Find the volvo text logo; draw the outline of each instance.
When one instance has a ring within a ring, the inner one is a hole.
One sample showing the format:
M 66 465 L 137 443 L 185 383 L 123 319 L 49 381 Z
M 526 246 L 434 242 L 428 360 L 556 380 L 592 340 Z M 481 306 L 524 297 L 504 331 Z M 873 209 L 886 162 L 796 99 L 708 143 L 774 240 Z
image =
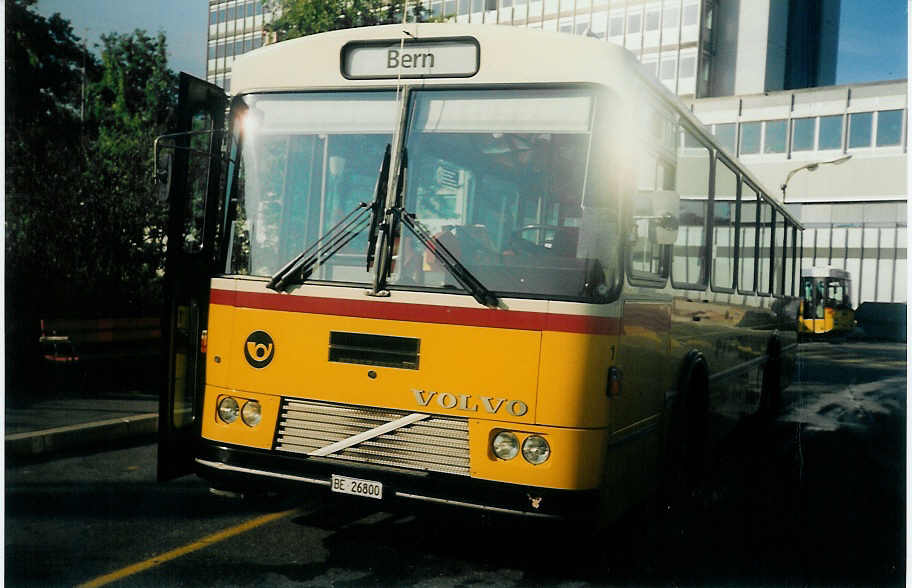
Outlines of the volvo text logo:
M 274 354 L 274 343 L 270 335 L 263 331 L 255 331 L 246 338 L 244 353 L 249 364 L 255 368 L 261 368 L 265 367 L 272 361 Z

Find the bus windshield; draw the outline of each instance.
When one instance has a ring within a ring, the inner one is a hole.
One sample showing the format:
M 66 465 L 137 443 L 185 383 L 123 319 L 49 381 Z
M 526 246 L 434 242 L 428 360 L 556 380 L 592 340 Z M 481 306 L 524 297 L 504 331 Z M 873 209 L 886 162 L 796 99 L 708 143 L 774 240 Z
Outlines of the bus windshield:
M 594 178 L 606 175 L 588 171 L 597 98 L 591 91 L 558 89 L 511 90 L 425 90 L 412 92 L 407 120 L 403 208 L 488 289 L 500 296 L 602 301 L 612 289 L 617 274 L 619 236 L 617 203 Z M 363 202 L 371 202 L 385 148 L 391 142 L 397 116 L 395 92 L 324 93 L 247 95 L 235 107 L 236 134 L 241 137 L 238 185 L 238 214 L 234 225 L 228 272 L 269 277 Z M 457 279 L 407 227 L 401 225 L 394 246 L 389 287 L 396 289 L 428 289 L 463 290 Z M 366 270 L 367 230 L 360 229 L 337 253 L 313 270 L 311 281 L 369 284 L 374 276 Z
M 233 225 L 228 273 L 270 276 L 337 224 L 362 202 L 371 203 L 386 147 L 391 141 L 397 114 L 394 92 L 352 92 L 345 93 L 268 94 L 242 96 L 234 108 L 234 133 L 240 138 L 239 169 L 237 183 L 238 212 Z M 366 219 L 355 228 L 361 229 L 338 251 L 315 268 L 310 279 L 365 284 L 372 280 L 366 268 L 367 234 Z
M 587 191 L 595 191 L 594 182 L 587 182 L 587 166 L 590 156 L 596 97 L 589 91 L 554 89 L 521 89 L 513 90 L 428 90 L 415 93 L 410 113 L 406 144 L 408 163 L 404 205 L 483 285 L 499 294 L 526 297 L 597 300 L 608 292 L 617 263 L 617 204 L 606 202 L 606 194 L 598 192 L 587 198 Z M 390 283 L 392 287 L 457 287 L 454 277 L 403 228 Z

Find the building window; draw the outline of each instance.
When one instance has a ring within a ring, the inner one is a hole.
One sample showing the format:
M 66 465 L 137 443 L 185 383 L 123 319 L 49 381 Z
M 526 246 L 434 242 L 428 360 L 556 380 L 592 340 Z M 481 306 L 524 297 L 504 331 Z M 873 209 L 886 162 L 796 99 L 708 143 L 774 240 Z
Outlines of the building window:
M 679 77 L 686 78 L 695 77 L 696 73 L 696 56 L 682 56 L 680 62 L 679 73 Z
M 872 140 L 872 131 L 873 113 L 867 112 L 865 113 L 855 113 L 849 115 L 849 148 L 857 148 L 870 147 Z
M 217 24 L 218 20 L 218 12 L 216 11 L 210 11 L 209 18 L 209 24 L 212 25 Z
M 825 116 L 819 118 L 818 138 L 818 150 L 825 150 L 840 149 L 842 145 L 842 115 L 836 115 L 834 116 Z
M 446 0 L 445 5 L 444 14 L 447 16 L 451 16 L 456 14 L 456 0 Z
M 254 16 L 255 9 L 254 4 L 251 2 L 246 4 L 246 11 L 245 15 L 249 18 Z
M 740 154 L 753 154 L 760 153 L 762 122 L 741 123 L 741 129 Z
M 611 17 L 609 24 L 609 36 L 622 36 L 624 32 L 624 19 L 621 15 L 616 17 Z
M 763 153 L 785 153 L 786 149 L 787 125 L 787 121 L 783 120 L 769 121 L 765 122 L 764 145 Z
M 661 62 L 661 80 L 666 81 L 674 79 L 675 75 L 675 70 L 676 62 L 674 58 L 670 59 L 666 59 Z
M 216 57 L 216 46 L 212 45 L 211 44 L 208 48 L 208 59 L 215 59 Z
M 879 147 L 900 145 L 902 138 L 902 120 L 903 110 L 878 111 L 877 133 L 876 144 Z
M 798 119 L 793 119 L 792 140 L 792 151 L 809 151 L 814 149 L 814 140 L 815 118 L 802 118 Z
M 677 6 L 669 6 L 667 2 L 666 5 L 663 16 L 663 28 L 677 28 L 679 25 L 679 10 Z
M 647 12 L 646 16 L 645 31 L 654 31 L 658 30 L 659 26 L 659 10 L 652 10 Z
M 640 33 L 641 29 L 641 14 L 636 13 L 628 16 L 628 30 L 627 28 L 628 34 Z
M 653 76 L 653 77 L 657 77 L 657 73 L 658 63 L 657 61 L 653 61 L 649 62 L 643 62 L 643 66 L 649 74 Z
M 735 147 L 736 127 L 735 123 L 724 123 L 715 125 L 715 131 L 714 133 L 718 142 L 731 153 L 735 153 Z
M 697 24 L 698 11 L 698 5 L 689 5 L 684 7 L 684 16 L 683 20 L 685 26 L 691 26 Z

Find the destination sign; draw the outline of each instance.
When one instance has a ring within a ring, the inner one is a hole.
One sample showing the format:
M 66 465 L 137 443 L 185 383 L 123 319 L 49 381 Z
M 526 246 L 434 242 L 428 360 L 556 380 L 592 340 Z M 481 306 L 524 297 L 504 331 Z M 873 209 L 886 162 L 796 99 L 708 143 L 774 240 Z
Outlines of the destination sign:
M 453 40 L 430 42 L 405 42 L 393 41 L 381 43 L 348 44 L 342 49 L 342 73 L 346 78 L 353 79 L 425 78 L 432 77 L 471 77 L 477 73 L 479 66 L 479 47 L 475 39 L 458 39 Z

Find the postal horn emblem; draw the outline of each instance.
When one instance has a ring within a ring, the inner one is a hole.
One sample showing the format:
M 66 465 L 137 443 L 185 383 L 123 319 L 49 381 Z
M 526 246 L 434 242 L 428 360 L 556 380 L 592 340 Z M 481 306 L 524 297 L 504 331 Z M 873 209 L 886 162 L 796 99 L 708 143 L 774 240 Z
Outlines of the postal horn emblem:
M 253 367 L 258 369 L 266 367 L 272 361 L 275 352 L 274 343 L 270 335 L 264 331 L 254 331 L 246 339 L 244 350 L 245 357 L 248 363 Z

